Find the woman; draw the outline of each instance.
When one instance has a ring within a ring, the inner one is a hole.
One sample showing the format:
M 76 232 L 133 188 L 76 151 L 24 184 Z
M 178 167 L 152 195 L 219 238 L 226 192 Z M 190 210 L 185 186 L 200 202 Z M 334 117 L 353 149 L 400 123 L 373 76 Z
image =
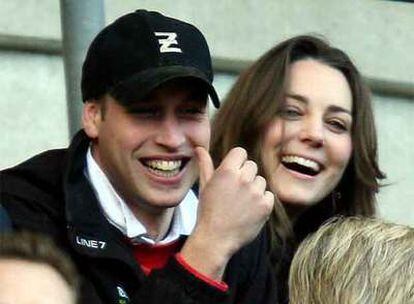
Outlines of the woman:
M 260 174 L 266 178 L 269 188 L 280 200 L 293 228 L 294 238 L 299 241 L 316 229 L 326 220 L 335 215 L 356 215 L 371 216 L 375 214 L 375 194 L 379 188 L 378 180 L 384 178 L 377 162 L 377 140 L 369 92 L 356 68 L 347 55 L 318 38 L 310 36 L 298 36 L 280 43 L 266 53 L 239 77 L 215 118 L 212 143 L 212 153 L 217 164 L 233 146 L 242 146 L 247 150 L 251 159 L 257 162 Z M 276 210 L 269 223 L 272 233 L 288 241 L 290 233 L 282 210 Z

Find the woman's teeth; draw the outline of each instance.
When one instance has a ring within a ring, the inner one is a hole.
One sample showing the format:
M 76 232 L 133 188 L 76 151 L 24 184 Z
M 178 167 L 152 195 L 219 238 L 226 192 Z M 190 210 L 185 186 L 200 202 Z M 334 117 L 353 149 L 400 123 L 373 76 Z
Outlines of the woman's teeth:
M 300 166 L 305 167 L 311 170 L 315 173 L 319 173 L 319 172 L 321 169 L 320 165 L 316 162 L 312 160 L 297 156 L 286 156 L 282 157 L 282 162 L 286 164 L 296 164 Z

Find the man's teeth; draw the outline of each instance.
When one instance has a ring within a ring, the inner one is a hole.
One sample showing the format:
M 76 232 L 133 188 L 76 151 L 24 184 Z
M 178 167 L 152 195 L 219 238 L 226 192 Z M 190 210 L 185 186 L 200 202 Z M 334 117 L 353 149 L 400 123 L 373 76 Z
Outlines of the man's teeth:
M 180 160 L 150 160 L 146 162 L 146 165 L 152 169 L 170 172 L 173 171 L 179 170 L 181 166 L 182 161 Z
M 282 159 L 283 162 L 288 163 L 296 163 L 302 166 L 307 167 L 316 172 L 319 172 L 320 170 L 320 165 L 314 161 L 297 156 L 284 156 Z

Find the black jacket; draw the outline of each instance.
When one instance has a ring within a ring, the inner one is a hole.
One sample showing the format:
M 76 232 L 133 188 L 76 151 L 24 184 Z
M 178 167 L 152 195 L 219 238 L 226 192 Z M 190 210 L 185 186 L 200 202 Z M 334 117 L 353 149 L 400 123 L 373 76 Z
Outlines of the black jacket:
M 85 165 L 85 157 L 89 142 L 82 130 L 74 139 L 68 149 L 52 150 L 43 153 L 15 167 L 0 172 L 0 202 L 6 210 L 12 222 L 14 228 L 18 230 L 25 229 L 46 234 L 54 239 L 57 244 L 72 257 L 82 278 L 81 296 L 80 303 L 181 303 L 277 303 L 275 279 L 269 269 L 266 254 L 266 238 L 263 233 L 253 242 L 238 252 L 230 261 L 226 269 L 224 280 L 229 286 L 228 292 L 223 292 L 197 278 L 172 257 L 163 269 L 153 271 L 149 276 L 145 276 L 133 257 L 132 250 L 126 243 L 121 233 L 108 222 L 101 211 L 96 197 L 83 172 Z
M 0 205 L 0 231 L 9 231 L 11 228 L 11 223 L 8 215 L 4 208 L 3 208 L 1 204 Z

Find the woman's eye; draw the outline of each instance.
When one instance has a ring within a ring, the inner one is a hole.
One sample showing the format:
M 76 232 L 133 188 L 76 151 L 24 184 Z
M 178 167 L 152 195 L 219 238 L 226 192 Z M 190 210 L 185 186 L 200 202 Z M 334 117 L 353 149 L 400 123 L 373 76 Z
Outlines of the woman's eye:
M 280 111 L 280 115 L 285 118 L 297 118 L 297 117 L 301 116 L 301 112 L 298 109 L 294 108 L 288 107 L 286 108 L 285 108 Z
M 348 131 L 348 127 L 347 124 L 341 121 L 337 120 L 330 120 L 329 122 L 328 120 L 328 125 L 335 131 L 340 132 L 344 132 Z

